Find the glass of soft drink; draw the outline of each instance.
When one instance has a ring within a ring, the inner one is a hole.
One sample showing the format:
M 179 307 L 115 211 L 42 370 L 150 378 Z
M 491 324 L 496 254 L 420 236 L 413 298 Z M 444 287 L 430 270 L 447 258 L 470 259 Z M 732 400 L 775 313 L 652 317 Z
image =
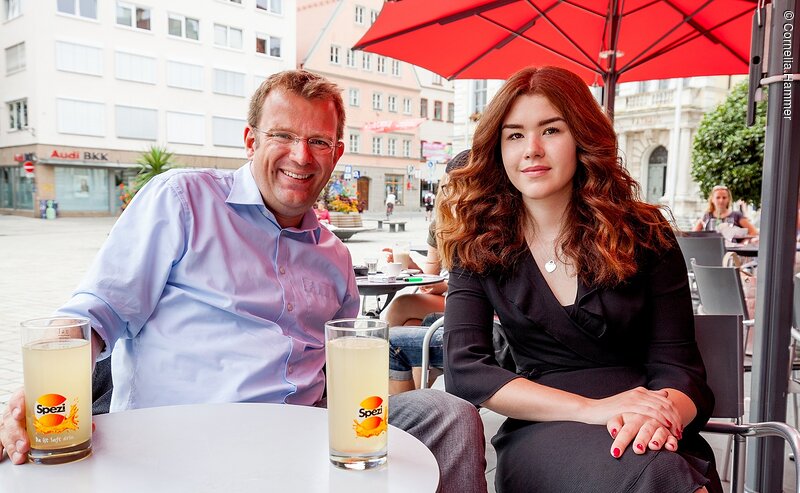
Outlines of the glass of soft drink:
M 410 265 L 411 258 L 410 256 L 411 246 L 410 242 L 396 242 L 393 247 L 393 257 L 394 261 L 402 264 L 402 269 L 408 269 Z
M 45 464 L 57 464 L 75 461 L 87 457 L 91 452 L 92 415 L 91 360 L 91 332 L 89 320 L 84 318 L 51 317 L 29 320 L 21 323 L 22 352 L 26 409 L 26 424 L 31 446 L 28 456 L 30 462 Z
M 325 323 L 326 345 L 326 362 L 330 461 L 339 468 L 362 470 L 374 468 L 386 463 L 388 428 L 388 361 L 389 351 L 387 322 L 375 319 L 338 319 Z

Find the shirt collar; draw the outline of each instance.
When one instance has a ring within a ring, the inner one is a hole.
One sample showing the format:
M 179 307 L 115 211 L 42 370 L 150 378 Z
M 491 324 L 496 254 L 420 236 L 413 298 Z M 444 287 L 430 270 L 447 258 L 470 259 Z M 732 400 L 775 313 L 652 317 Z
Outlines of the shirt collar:
M 252 161 L 248 161 L 233 173 L 233 183 L 225 203 L 234 204 L 260 206 L 267 218 L 276 225 L 278 225 L 277 221 L 274 215 L 265 205 L 260 191 L 252 173 Z M 321 226 L 311 208 L 304 215 L 298 227 L 282 228 L 291 233 L 302 233 L 306 232 L 311 233 L 316 243 L 319 243 L 321 232 Z

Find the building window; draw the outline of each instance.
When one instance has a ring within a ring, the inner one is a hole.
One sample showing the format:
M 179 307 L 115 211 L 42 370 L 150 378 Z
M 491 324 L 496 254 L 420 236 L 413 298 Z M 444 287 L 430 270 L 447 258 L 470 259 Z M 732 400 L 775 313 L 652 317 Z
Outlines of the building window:
M 403 157 L 407 158 L 411 157 L 411 141 L 409 140 L 403 140 Z
M 397 139 L 393 138 L 388 138 L 388 147 L 387 151 L 389 156 L 396 156 L 396 149 Z
M 23 42 L 11 46 L 5 49 L 6 73 L 8 75 L 25 69 L 26 65 L 26 58 L 25 43 Z
M 242 134 L 242 130 L 246 125 L 246 121 L 242 119 L 238 119 L 222 117 L 212 116 L 212 142 L 215 146 L 243 148 Z
M 244 84 L 245 74 L 221 69 L 214 69 L 213 72 L 214 78 L 213 89 L 214 93 L 245 97 Z
M 57 0 L 57 8 L 58 12 L 93 19 L 97 19 L 97 0 Z
M 377 72 L 385 74 L 386 72 L 386 57 L 382 56 L 377 56 Z
M 477 113 L 481 113 L 483 112 L 487 102 L 487 80 L 475 80 L 473 87 L 473 112 Z
M 384 177 L 385 188 L 386 194 L 390 193 L 394 193 L 397 200 L 396 204 L 400 206 L 403 202 L 403 175 L 393 174 L 386 174 Z M 385 196 L 384 199 L 385 202 Z
M 350 90 L 349 88 L 349 102 L 350 106 L 356 107 L 360 106 L 360 93 L 359 89 L 355 88 L 351 88 Z
M 364 24 L 365 8 L 365 7 L 359 5 L 355 5 L 355 15 L 354 19 L 356 24 L 362 25 Z
M 103 103 L 66 99 L 56 99 L 57 127 L 58 133 L 96 136 L 103 137 L 105 134 L 105 106 Z
M 167 112 L 167 142 L 172 143 L 180 143 L 202 145 L 205 143 L 205 120 L 203 114 L 196 114 L 177 112 Z
M 442 84 L 443 86 L 443 80 L 441 76 L 437 74 L 433 73 L 435 74 L 432 74 L 432 84 L 441 86 Z
M 393 112 L 397 112 L 397 96 L 391 95 L 389 96 L 388 97 L 388 111 Z
M 214 24 L 214 41 L 215 45 L 241 50 L 243 46 L 243 37 L 242 30 L 237 28 L 218 24 Z
M 117 51 L 115 58 L 115 73 L 117 79 L 153 84 L 156 83 L 156 58 L 121 52 Z
M 9 115 L 9 128 L 12 130 L 21 130 L 28 127 L 28 120 L 27 99 L 22 99 L 7 103 L 7 108 Z
M 356 67 L 356 54 L 355 50 L 349 49 L 348 49 L 346 53 L 346 65 L 349 67 Z
M 433 118 L 433 120 L 440 121 L 443 119 L 443 106 L 441 101 L 434 101 Z
M 372 104 L 373 102 L 372 106 L 374 110 L 381 110 L 383 109 L 382 100 L 382 95 L 383 94 L 375 92 L 377 93 L 373 93 Z
M 378 16 L 379 12 L 380 11 L 375 10 L 371 10 L 370 15 L 370 25 L 374 24 Z
M 260 34 L 256 33 L 256 50 L 258 53 L 267 54 L 272 57 L 281 58 L 281 38 L 277 37 Z
M 10 20 L 17 17 L 21 15 L 21 0 L 4 0 L 4 20 Z
M 403 101 L 403 113 L 409 116 L 412 112 L 411 107 L 412 107 L 412 103 L 411 98 L 404 98 Z
M 188 39 L 199 40 L 199 20 L 176 14 L 168 14 L 168 31 L 169 35 L 186 38 Z
M 148 140 L 157 140 L 158 111 L 154 109 L 116 105 L 116 133 L 117 137 L 122 138 Z
M 201 91 L 203 88 L 203 66 L 173 61 L 167 61 L 167 86 Z
M 256 5 L 257 9 L 268 11 L 275 14 L 282 15 L 282 0 L 256 0 Z
M 116 12 L 116 24 L 143 30 L 151 30 L 150 16 L 150 9 L 145 7 L 141 7 L 131 4 L 118 2 Z
M 59 41 L 56 41 L 55 45 L 56 51 L 56 68 L 59 70 L 99 76 L 103 76 L 103 50 L 100 48 Z
M 336 45 L 331 45 L 330 48 L 330 55 L 329 59 L 330 63 L 337 64 L 341 63 L 340 62 L 340 47 Z
M 427 118 L 428 116 L 428 102 L 427 98 L 421 98 L 420 101 L 420 117 L 423 118 Z
M 454 107 L 454 103 L 450 102 L 447 106 L 447 122 L 451 123 L 454 122 L 454 111 L 455 113 Z
M 382 153 L 382 138 L 380 137 L 373 137 L 372 140 L 372 153 L 375 155 L 381 155 Z
M 362 69 L 367 70 L 371 70 L 371 54 L 369 53 L 362 53 Z
M 391 74 L 394 76 L 400 76 L 400 61 L 398 60 L 392 60 L 391 65 Z
M 354 153 L 359 153 L 360 141 L 360 134 L 349 134 L 349 152 Z

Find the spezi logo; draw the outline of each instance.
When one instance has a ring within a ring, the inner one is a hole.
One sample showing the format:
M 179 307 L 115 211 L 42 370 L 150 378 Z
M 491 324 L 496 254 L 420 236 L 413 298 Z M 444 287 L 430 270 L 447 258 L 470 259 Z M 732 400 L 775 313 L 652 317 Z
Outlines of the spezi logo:
M 77 401 L 70 406 L 69 414 L 67 414 L 66 397 L 58 394 L 43 394 L 36 400 L 34 420 L 34 425 L 37 432 L 45 434 L 56 433 L 60 433 L 67 430 L 78 430 L 78 420 L 77 416 L 78 410 Z
M 358 412 L 358 417 L 364 419 L 360 422 L 354 419 L 354 429 L 358 437 L 368 438 L 379 435 L 387 430 L 386 419 L 379 416 L 384 415 L 383 399 L 377 396 L 372 396 L 363 400 L 360 404 L 360 408 Z

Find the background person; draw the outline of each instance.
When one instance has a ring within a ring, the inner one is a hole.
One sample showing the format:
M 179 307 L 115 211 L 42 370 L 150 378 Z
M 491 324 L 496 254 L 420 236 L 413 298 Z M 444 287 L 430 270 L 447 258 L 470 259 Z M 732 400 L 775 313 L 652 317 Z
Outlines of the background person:
M 358 316 L 359 298 L 349 251 L 330 231 L 320 225 L 311 209 L 343 152 L 344 108 L 338 86 L 308 71 L 294 70 L 270 75 L 252 96 L 244 138 L 248 162 L 236 171 L 183 169 L 160 174 L 139 192 L 117 222 L 74 296 L 58 312 L 63 315 L 88 317 L 91 321 L 93 359 L 108 357 L 113 347 L 111 411 L 180 404 L 227 402 L 259 402 L 320 405 L 325 387 L 324 321 Z M 443 491 L 485 491 L 482 423 L 473 406 L 443 392 L 419 391 L 390 398 L 390 422 L 419 438 L 432 450 L 439 464 Z M 0 427 L 0 459 L 4 448 L 14 464 L 23 463 L 30 445 L 25 428 L 23 391 L 12 396 Z
M 755 227 L 741 212 L 732 210 L 733 200 L 730 190 L 725 185 L 718 185 L 713 187 L 708 199 L 708 208 L 702 217 L 695 225 L 693 231 L 716 231 L 720 225 L 725 224 L 747 229 L 747 234 L 751 236 L 758 236 L 758 231 Z
M 441 316 L 446 305 L 447 280 L 441 283 L 420 287 L 417 293 L 405 294 L 394 298 L 385 312 L 385 318 L 390 327 L 389 339 L 390 349 L 390 370 L 389 393 L 393 394 L 415 389 L 420 387 L 420 374 L 422 355 L 422 345 L 426 329 L 418 328 L 424 319 L 435 313 Z M 436 234 L 436 224 L 435 220 L 430 223 L 427 241 L 428 249 L 426 260 L 423 264 L 422 271 L 427 274 L 438 275 L 442 272 L 447 277 L 447 272 L 443 270 L 437 247 Z M 431 367 L 441 369 L 443 365 L 443 350 L 442 331 L 437 331 L 429 341 Z M 446 187 L 449 173 L 453 170 L 467 165 L 469 157 L 469 149 L 461 152 L 448 162 L 440 188 Z M 431 372 L 431 381 L 438 377 L 439 373 Z M 429 317 L 430 323 L 436 320 L 439 316 Z
M 450 274 L 445 320 L 445 383 L 448 391 L 509 417 L 492 441 L 497 451 L 496 488 L 498 492 L 528 491 L 534 485 L 537 492 L 722 492 L 711 449 L 698 434 L 714 405 L 694 336 L 692 308 L 685 264 L 670 226 L 658 207 L 638 201 L 638 186 L 619 161 L 615 131 L 581 78 L 563 69 L 546 67 L 524 69 L 510 77 L 487 107 L 475 131 L 469 167 L 452 172 L 451 181 L 437 208 L 440 253 Z M 518 371 L 512 372 L 499 367 L 492 351 L 492 318 L 497 315 Z
M 394 207 L 397 199 L 395 194 L 394 194 L 391 189 L 388 192 L 385 202 L 386 208 L 386 214 L 387 220 L 393 212 Z
M 330 224 L 330 215 L 329 211 L 325 206 L 323 202 L 317 201 L 313 206 L 313 210 L 318 221 L 322 224 Z

